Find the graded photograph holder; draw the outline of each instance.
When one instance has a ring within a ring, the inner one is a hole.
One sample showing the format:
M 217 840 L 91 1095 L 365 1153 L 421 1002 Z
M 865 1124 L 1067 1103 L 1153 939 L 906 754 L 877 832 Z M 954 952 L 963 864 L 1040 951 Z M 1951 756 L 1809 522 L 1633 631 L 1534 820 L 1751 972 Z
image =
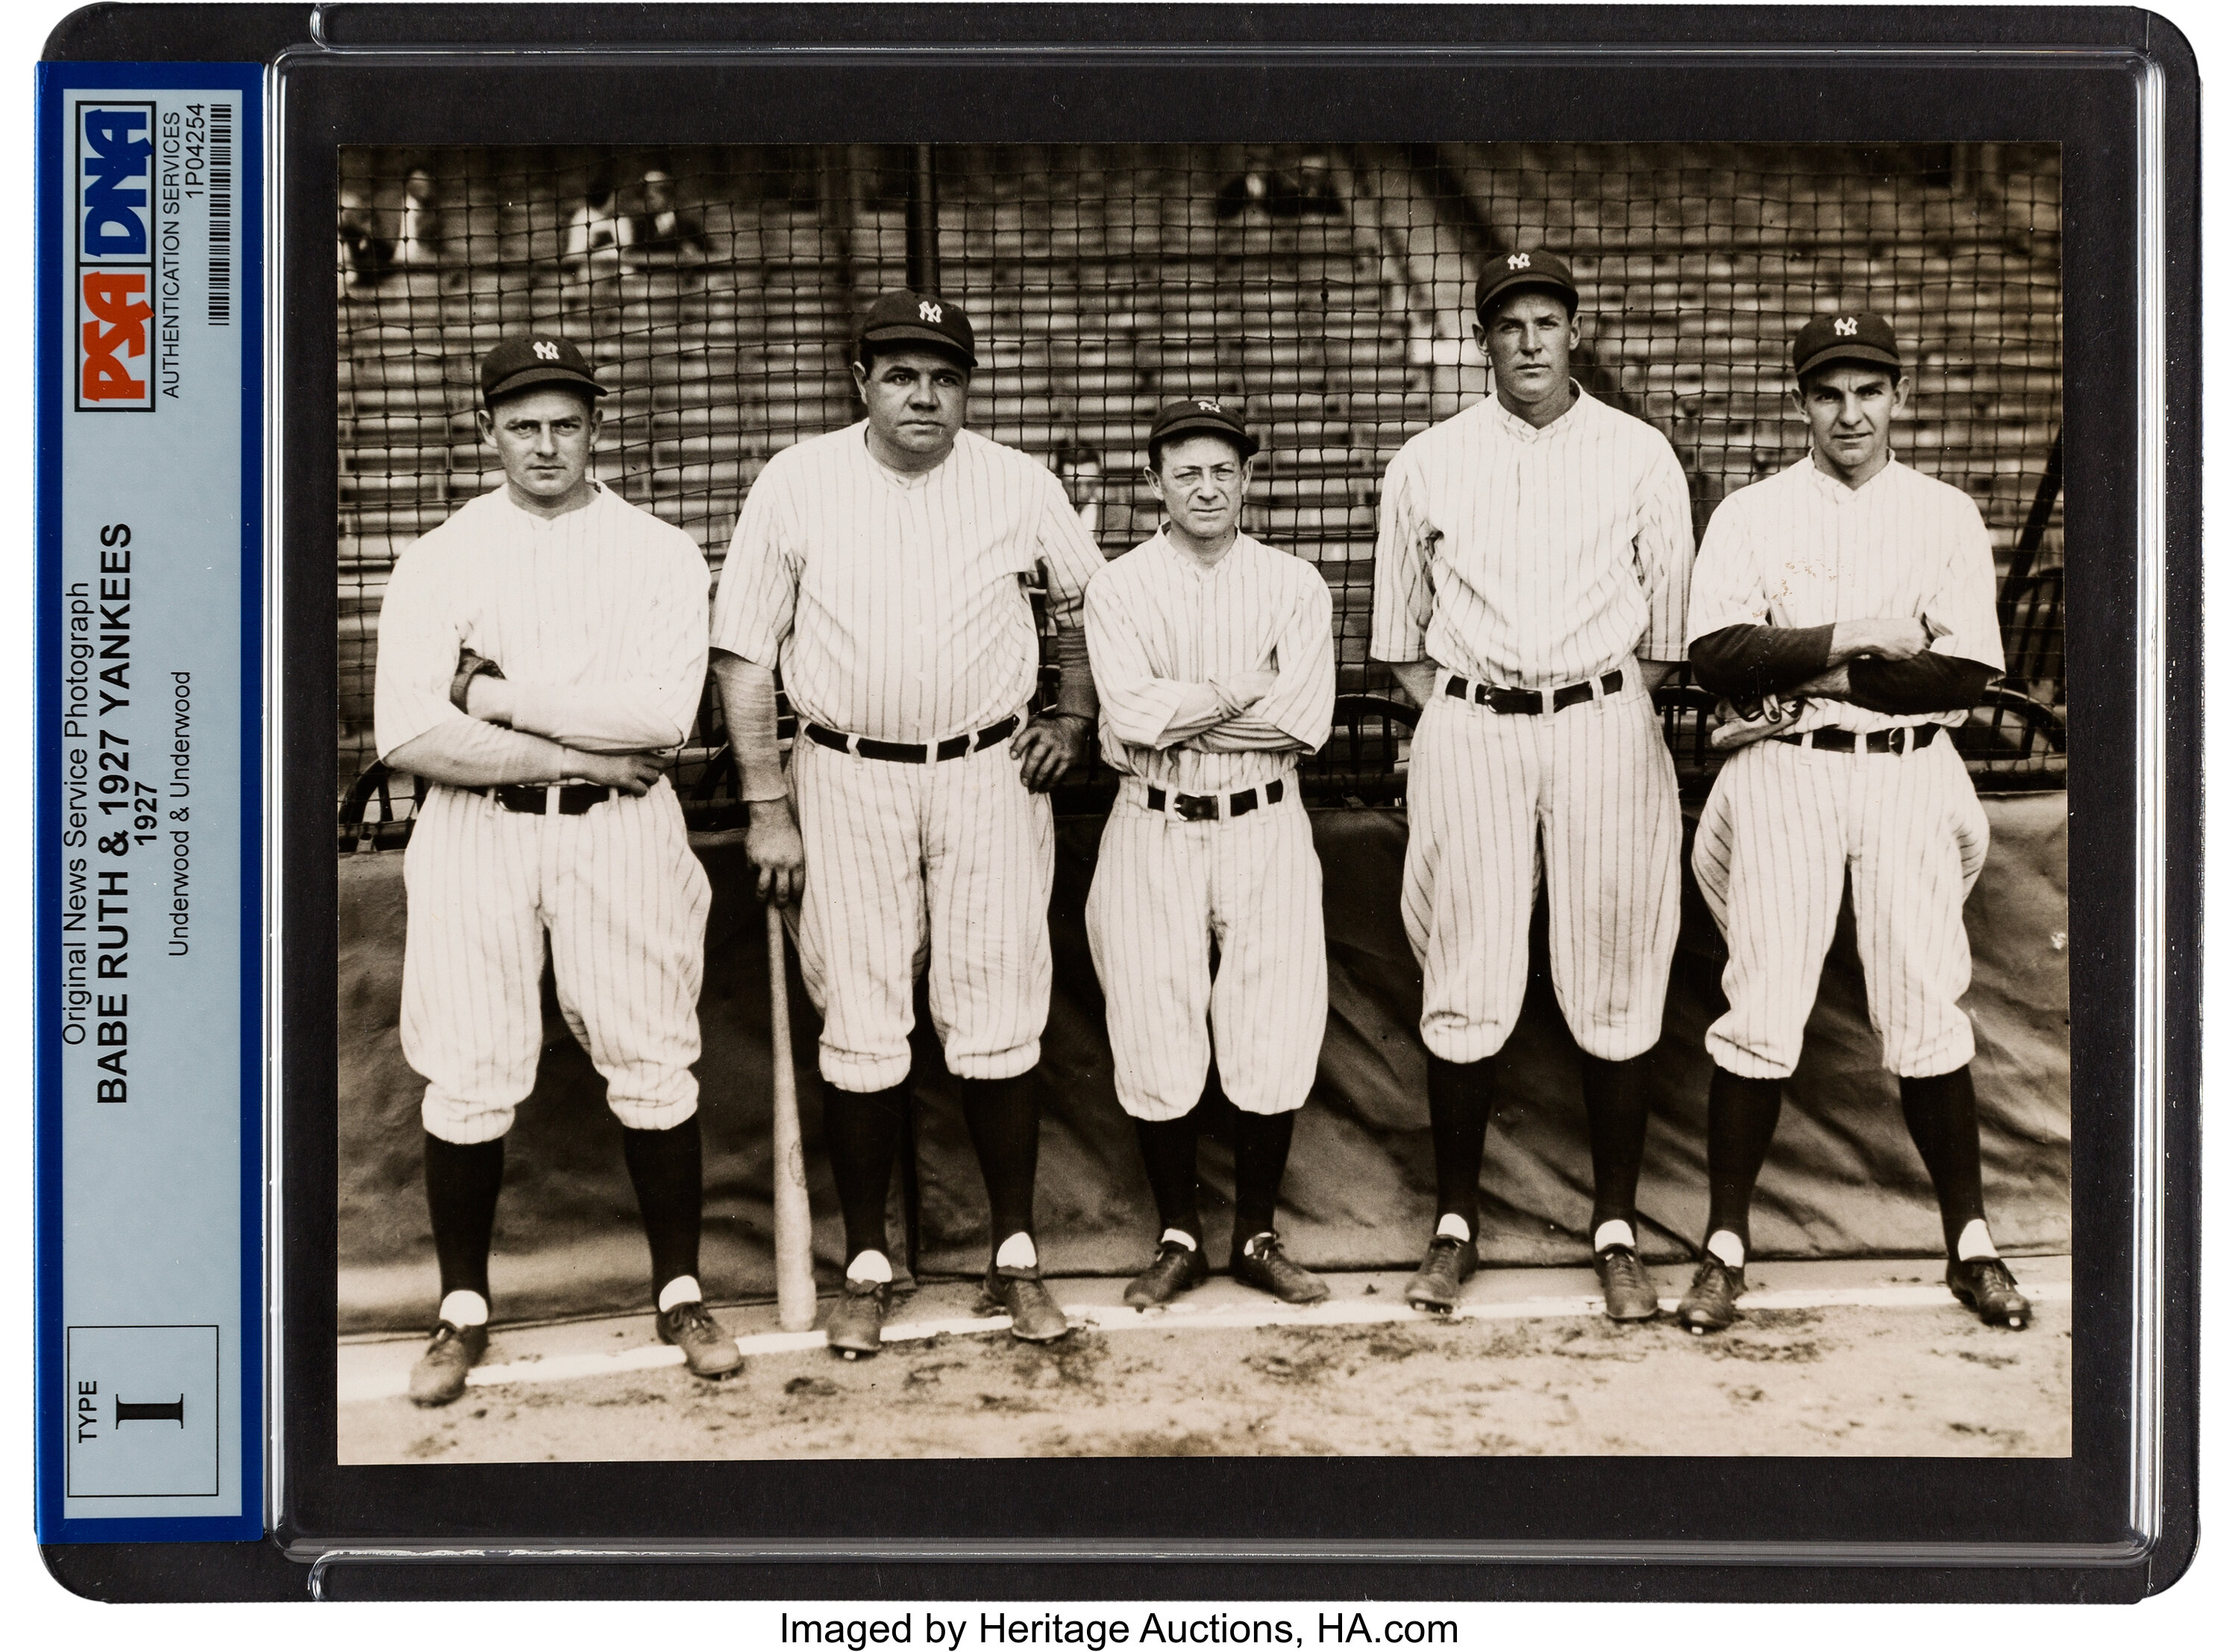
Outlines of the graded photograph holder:
M 1797 13 L 1710 52 L 1504 14 L 972 12 L 851 17 L 708 10 L 538 51 L 539 10 L 344 10 L 236 50 L 269 65 L 271 520 L 244 513 L 242 660 L 274 663 L 239 705 L 268 739 L 270 822 L 238 842 L 273 877 L 267 1089 L 232 1079 L 266 1133 L 270 1287 L 245 1325 L 204 1310 L 220 1376 L 268 1350 L 269 1410 L 238 1436 L 262 1589 L 370 1595 L 578 1589 L 853 1596 L 876 1564 L 984 1589 L 1272 1597 L 1491 1589 L 1698 1595 L 1735 1566 L 1764 1594 L 2138 1597 L 2182 1570 L 2193 1540 L 2197 762 L 2195 89 L 2189 60 L 2132 13 L 1916 20 Z M 56 1321 L 42 1372 L 43 1496 L 98 1496 L 57 1431 L 75 1365 L 136 1348 L 122 1310 Z M 165 1389 L 100 1390 L 117 1442 L 198 1409 Z M 43 1166 L 83 1132 L 67 1054 L 44 1069 Z M 67 1280 L 84 1243 L 49 1180 L 44 1265 Z M 129 1569 L 55 1550 L 56 1569 L 129 1592 Z M 164 85 L 103 64 L 103 97 Z

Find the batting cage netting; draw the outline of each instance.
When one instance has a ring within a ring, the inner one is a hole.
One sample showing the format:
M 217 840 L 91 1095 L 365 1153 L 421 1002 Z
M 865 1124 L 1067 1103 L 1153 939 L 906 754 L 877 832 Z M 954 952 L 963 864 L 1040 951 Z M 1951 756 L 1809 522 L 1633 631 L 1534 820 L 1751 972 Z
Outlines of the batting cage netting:
M 2053 145 L 1749 146 L 1444 144 L 1298 146 L 877 146 L 346 151 L 338 228 L 340 763 L 345 843 L 396 843 L 410 816 L 410 781 L 381 774 L 371 742 L 374 631 L 387 576 L 403 547 L 503 477 L 474 427 L 480 355 L 533 327 L 574 340 L 610 387 L 596 472 L 626 498 L 692 533 L 717 572 L 743 497 L 773 452 L 858 418 L 845 359 L 857 316 L 881 289 L 932 287 L 966 307 L 982 340 L 968 414 L 973 428 L 1040 457 L 1061 476 L 1107 555 L 1123 552 L 1158 525 L 1141 472 L 1149 416 L 1165 400 L 1208 392 L 1239 402 L 1267 446 L 1244 528 L 1314 563 L 1332 586 L 1341 697 L 1335 735 L 1306 775 L 1314 801 L 1389 802 L 1402 788 L 1409 712 L 1366 654 L 1379 482 L 1407 438 L 1489 393 L 1489 373 L 1469 337 L 1468 294 L 1482 261 L 1543 246 L 1568 256 L 1581 287 L 1580 382 L 1666 434 L 1692 479 L 1697 532 L 1725 494 L 1804 455 L 1804 425 L 1784 405 L 1788 341 L 1808 314 L 1869 307 L 1893 320 L 1916 386 L 1896 435 L 1898 455 L 1978 500 L 1996 547 L 2008 672 L 1960 742 L 1983 786 L 2060 786 L 2064 774 L 2059 153 Z M 677 776 L 695 826 L 737 818 L 712 702 Z M 1712 772 L 1703 694 L 1681 680 L 1660 696 L 1683 785 L 1698 792 Z M 1095 807 L 1094 779 L 1071 788 L 1072 807 Z

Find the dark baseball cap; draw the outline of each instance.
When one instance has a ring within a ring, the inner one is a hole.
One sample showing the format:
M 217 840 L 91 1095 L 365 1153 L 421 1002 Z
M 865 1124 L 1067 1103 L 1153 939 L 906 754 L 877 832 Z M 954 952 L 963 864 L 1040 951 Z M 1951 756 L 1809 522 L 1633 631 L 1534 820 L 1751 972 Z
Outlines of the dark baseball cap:
M 1489 255 L 1481 268 L 1476 287 L 1475 312 L 1480 319 L 1506 294 L 1518 289 L 1533 288 L 1555 292 L 1574 315 L 1579 295 L 1566 261 L 1547 250 L 1539 250 Z
M 1815 316 L 1795 334 L 1792 356 L 1798 381 L 1819 366 L 1843 361 L 1887 367 L 1901 373 L 1903 367 L 1892 326 L 1884 317 L 1864 310 Z
M 543 384 L 556 383 L 587 390 L 593 396 L 606 394 L 580 351 L 566 339 L 549 335 L 508 340 L 493 348 L 484 359 L 480 371 L 484 406 L 493 405 L 499 398 Z
M 1235 445 L 1242 457 L 1250 458 L 1259 451 L 1259 445 L 1248 431 L 1241 414 L 1214 397 L 1198 397 L 1173 401 L 1162 406 L 1154 417 L 1146 446 L 1154 461 L 1162 443 L 1193 433 L 1209 433 L 1225 438 Z
M 898 290 L 880 294 L 865 315 L 858 334 L 857 360 L 863 345 L 886 345 L 911 342 L 930 345 L 960 357 L 965 366 L 977 367 L 975 330 L 960 306 L 935 294 Z

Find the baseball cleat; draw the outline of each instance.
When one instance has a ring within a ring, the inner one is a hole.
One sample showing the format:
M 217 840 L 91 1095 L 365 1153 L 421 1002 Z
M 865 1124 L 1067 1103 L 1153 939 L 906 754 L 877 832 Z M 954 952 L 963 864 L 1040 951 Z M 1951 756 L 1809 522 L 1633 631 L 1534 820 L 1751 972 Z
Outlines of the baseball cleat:
M 693 1376 L 712 1382 L 720 1381 L 737 1372 L 745 1362 L 735 1339 L 725 1333 L 700 1299 L 681 1302 L 655 1316 L 659 1341 L 680 1348 L 687 1369 Z
M 1405 1297 L 1410 1308 L 1440 1314 L 1450 1314 L 1459 1304 L 1463 1285 L 1478 1271 L 1479 1260 L 1473 1239 L 1467 1241 L 1440 1234 L 1431 1240 L 1424 1260 L 1406 1289 Z
M 422 1407 L 438 1407 L 452 1403 L 462 1394 L 469 1371 L 480 1361 L 487 1350 L 488 1336 L 487 1326 L 460 1327 L 442 1320 L 411 1372 L 407 1391 L 413 1403 Z
M 1303 1306 L 1328 1298 L 1330 1288 L 1321 1279 L 1288 1259 L 1282 1250 L 1279 1235 L 1270 1231 L 1252 1236 L 1230 1256 L 1230 1274 L 1236 1280 L 1268 1292 L 1285 1302 Z
M 1694 1335 L 1729 1327 L 1738 1316 L 1737 1300 L 1746 1289 L 1744 1268 L 1731 1268 L 1714 1255 L 1704 1256 L 1692 1283 L 1676 1309 L 1677 1320 Z
M 1599 1252 L 1594 1258 L 1594 1269 L 1603 1291 L 1607 1318 L 1619 1322 L 1638 1322 L 1653 1319 L 1660 1311 L 1657 1293 L 1635 1247 L 1613 1244 Z
M 1067 1335 L 1073 1328 L 1041 1280 L 1038 1269 L 991 1267 L 983 1280 L 980 1313 L 1006 1312 L 1011 1319 L 1010 1332 L 1015 1339 L 1032 1343 L 1052 1342 Z
M 2032 1316 L 2032 1306 L 2000 1258 L 1985 1257 L 1950 1262 L 1946 1268 L 1946 1283 L 1955 1298 L 1976 1313 L 1984 1325 L 2019 1330 L 2026 1327 Z
M 1209 1267 L 1201 1247 L 1194 1249 L 1168 1240 L 1161 1244 L 1151 1265 L 1130 1282 L 1122 1296 L 1122 1304 L 1138 1310 L 1164 1305 L 1208 1278 Z
M 848 1360 L 878 1353 L 882 1346 L 881 1328 L 891 1301 L 891 1282 L 849 1279 L 844 1282 L 842 1293 L 835 1302 L 825 1324 L 827 1346 Z

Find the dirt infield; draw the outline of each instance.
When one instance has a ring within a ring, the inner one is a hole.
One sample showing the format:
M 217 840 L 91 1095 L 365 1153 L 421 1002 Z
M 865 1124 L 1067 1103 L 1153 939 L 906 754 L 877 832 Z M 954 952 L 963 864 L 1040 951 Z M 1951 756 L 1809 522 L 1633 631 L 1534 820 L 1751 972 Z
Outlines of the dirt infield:
M 394 1391 L 417 1344 L 393 1341 L 344 1346 L 338 1441 L 342 1463 L 1060 1455 L 1561 1454 L 2064 1456 L 2070 1450 L 2070 1334 L 2063 1259 L 2016 1264 L 2024 1284 L 2046 1297 L 2028 1332 L 1992 1331 L 1947 1300 L 1930 1306 L 1937 1274 L 1921 1264 L 1771 1264 L 1757 1271 L 1775 1301 L 1818 1295 L 1838 1298 L 1822 1306 L 1758 1307 L 1725 1334 L 1695 1338 L 1668 1321 L 1624 1328 L 1578 1309 L 1591 1275 L 1550 1272 L 1493 1276 L 1495 1318 L 1332 1324 L 1192 1324 L 1187 1315 L 1124 1317 L 1040 1349 L 1015 1343 L 1003 1331 L 896 1340 L 877 1358 L 846 1363 L 814 1346 L 756 1352 L 737 1379 L 709 1386 L 672 1365 L 540 1381 L 537 1365 L 591 1356 L 651 1357 L 647 1319 L 600 1321 L 500 1334 L 489 1358 L 520 1376 L 476 1387 L 445 1411 L 418 1411 Z M 1346 1275 L 1334 1283 L 1354 1312 L 1383 1312 L 1405 1277 Z M 952 1323 L 970 1304 L 963 1286 L 923 1291 L 899 1317 Z M 1250 1293 L 1218 1280 L 1189 1301 L 1202 1318 L 1257 1312 Z M 766 1310 L 737 1309 L 720 1317 L 744 1336 L 771 1325 Z M 1061 1300 L 1117 1294 L 1116 1282 L 1065 1282 Z M 1677 1270 L 1664 1270 L 1666 1295 L 1684 1286 Z

